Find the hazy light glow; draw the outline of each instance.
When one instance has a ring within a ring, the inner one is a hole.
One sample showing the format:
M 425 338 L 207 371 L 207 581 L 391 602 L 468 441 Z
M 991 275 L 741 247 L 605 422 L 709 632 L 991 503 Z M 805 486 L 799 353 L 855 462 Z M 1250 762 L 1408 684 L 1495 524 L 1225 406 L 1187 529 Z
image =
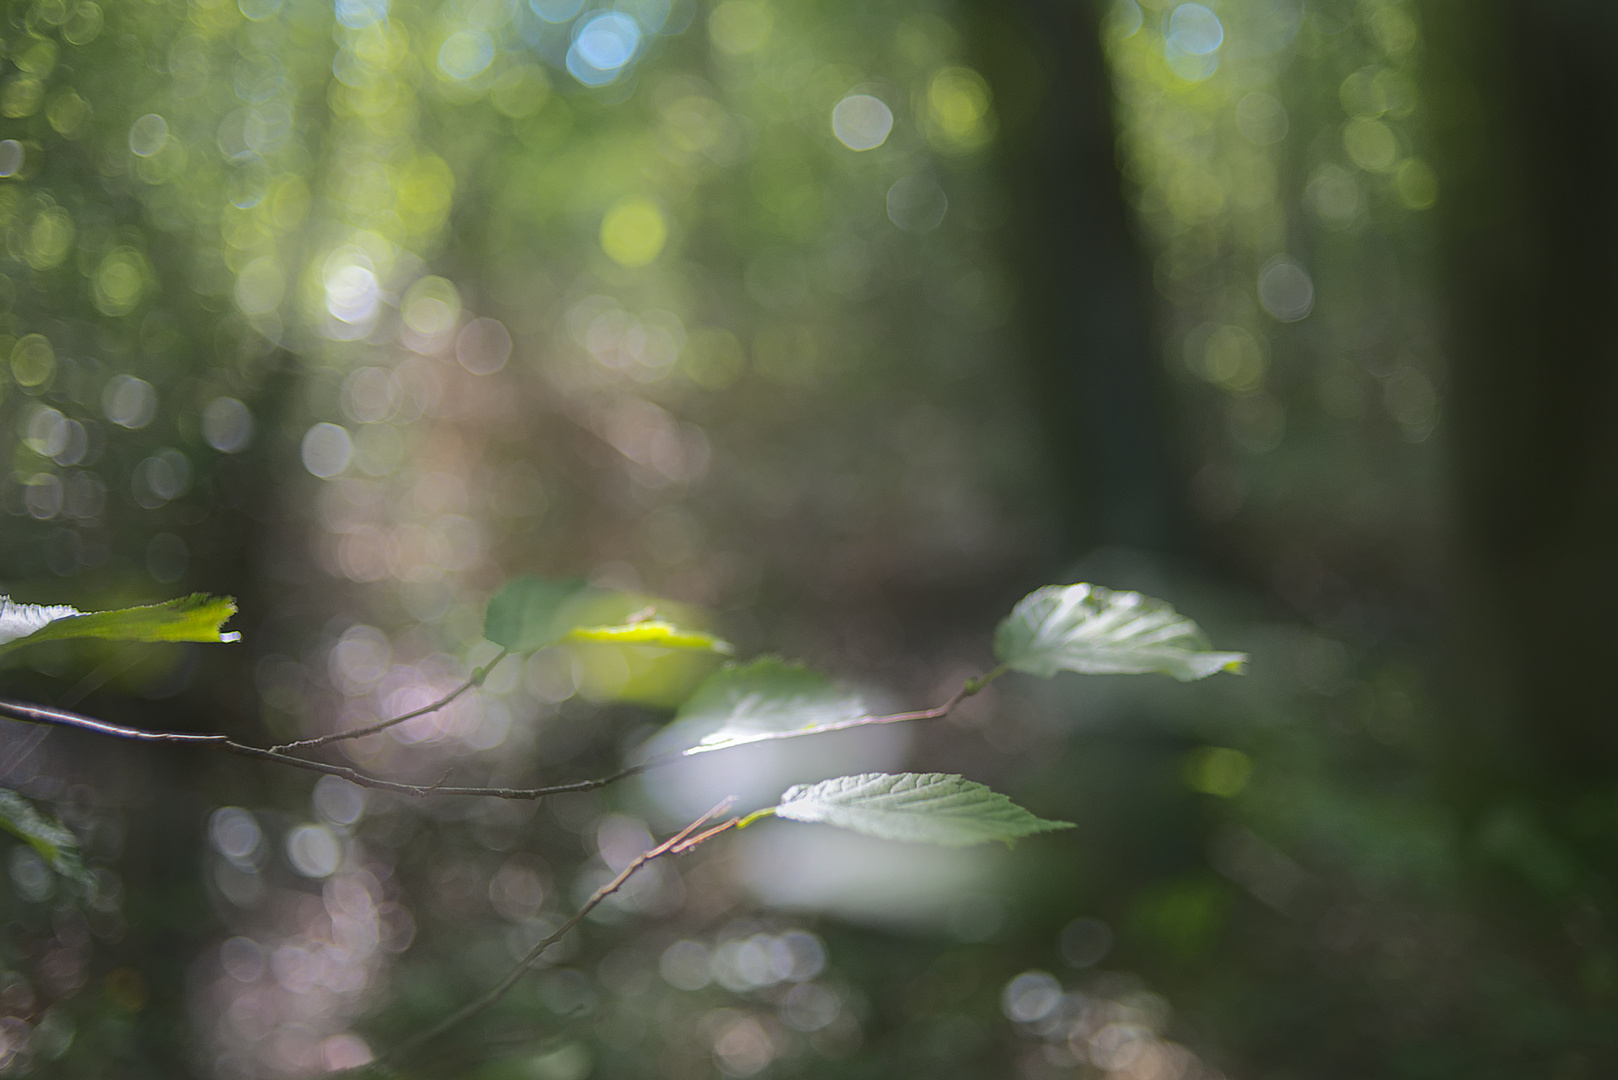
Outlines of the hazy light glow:
M 470 80 L 487 70 L 494 58 L 494 43 L 488 34 L 474 30 L 463 30 L 450 35 L 440 48 L 437 59 L 439 68 L 446 75 L 458 81 Z
M 386 18 L 389 10 L 389 0 L 336 0 L 335 13 L 337 21 L 344 26 L 355 29 L 367 27 Z
M 641 29 L 634 18 L 621 12 L 604 12 L 590 18 L 582 24 L 567 55 L 567 69 L 584 85 L 599 86 L 612 82 L 634 58 L 641 41 Z
M 563 23 L 575 17 L 581 11 L 583 0 L 530 0 L 530 7 L 539 18 L 549 23 Z
M 1166 37 L 1168 43 L 1174 50 L 1194 56 L 1205 56 L 1216 51 L 1224 41 L 1224 28 L 1217 15 L 1210 9 L 1202 4 L 1188 3 L 1178 6 L 1170 15 Z
M 328 423 L 317 423 L 307 431 L 301 443 L 301 458 L 307 470 L 315 476 L 327 479 L 337 476 L 347 468 L 353 452 L 352 442 L 347 431 L 339 425 Z
M 893 115 L 888 106 L 879 99 L 866 94 L 852 94 L 843 98 L 834 108 L 832 114 L 832 126 L 835 135 L 844 145 L 855 151 L 870 150 L 882 145 L 886 140 L 893 126 Z
M 889 219 L 903 231 L 916 234 L 930 232 L 942 223 L 948 208 L 948 199 L 937 183 L 927 175 L 918 175 L 899 180 L 891 186 L 886 201 Z
M 1270 315 L 1282 322 L 1296 322 L 1308 316 L 1314 307 L 1315 293 L 1311 277 L 1300 263 L 1286 256 L 1277 256 L 1266 263 L 1259 276 L 1258 288 L 1260 303 Z

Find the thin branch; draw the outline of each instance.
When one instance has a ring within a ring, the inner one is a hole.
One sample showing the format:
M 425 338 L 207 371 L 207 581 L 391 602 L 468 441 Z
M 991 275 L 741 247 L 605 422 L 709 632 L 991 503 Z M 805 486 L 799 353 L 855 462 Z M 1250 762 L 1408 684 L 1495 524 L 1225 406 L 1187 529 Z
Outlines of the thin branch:
M 482 686 L 492 670 L 511 653 L 503 648 L 488 664 L 475 670 L 465 682 L 437 701 L 407 713 L 360 727 L 317 737 L 271 746 L 271 750 L 276 752 L 320 746 L 344 740 L 360 738 L 380 732 L 399 724 L 439 710 L 447 706 L 472 689 Z
M 735 797 L 728 797 L 678 833 L 632 860 L 617 876 L 597 890 L 584 905 L 556 930 L 534 946 L 501 981 L 485 994 L 426 1030 L 419 1033 L 377 1059 L 377 1064 L 384 1064 L 435 1039 L 474 1016 L 498 1003 L 538 961 L 544 952 L 582 922 L 603 901 L 622 887 L 636 871 L 651 861 L 667 854 L 684 854 L 709 838 L 736 826 L 741 819 L 735 817 L 698 834 L 698 830 L 731 807 Z
M 604 777 L 536 788 L 510 788 L 477 786 L 417 785 L 373 777 L 349 767 L 318 762 L 273 750 L 239 743 L 222 734 L 149 731 L 116 724 L 45 706 L 0 700 L 0 715 L 25 722 L 71 728 L 134 741 L 209 746 L 239 756 L 268 761 L 325 775 L 337 776 L 360 786 L 419 798 L 437 794 L 490 797 L 512 800 L 534 800 L 553 795 L 594 790 L 645 771 L 645 766 L 631 766 Z
M 948 715 L 964 701 L 980 692 L 1009 669 L 1003 664 L 983 676 L 968 679 L 957 692 L 942 704 L 930 709 L 873 716 L 866 716 L 809 727 L 748 735 L 733 742 L 724 742 L 709 746 L 698 746 L 644 763 L 643 767 L 648 769 L 669 764 L 687 757 L 758 743 L 800 738 L 870 726 L 939 719 Z
M 362 787 L 420 798 L 435 794 L 498 798 L 519 801 L 531 801 L 555 795 L 596 790 L 655 768 L 667 766 L 694 754 L 718 751 L 755 743 L 797 738 L 868 726 L 936 719 L 950 714 L 963 700 L 976 694 L 1006 670 L 1003 665 L 984 676 L 968 680 L 949 700 L 932 709 L 858 718 L 825 725 L 759 735 L 743 741 L 690 750 L 632 765 L 598 778 L 532 788 L 445 785 L 442 779 L 436 784 L 412 784 L 370 776 L 348 766 L 330 764 L 288 754 L 282 746 L 265 748 L 239 743 L 222 734 L 151 731 L 111 723 L 58 708 L 0 699 L 0 715 L 25 722 L 71 728 L 134 741 L 211 746 L 234 755 L 267 761 L 324 775 L 336 776 Z M 302 747 L 370 733 L 381 728 L 372 727 L 287 745 Z M 384 722 L 391 725 L 440 706 L 474 685 L 470 681 L 447 699 L 418 712 Z M 504 654 L 476 673 L 485 676 Z

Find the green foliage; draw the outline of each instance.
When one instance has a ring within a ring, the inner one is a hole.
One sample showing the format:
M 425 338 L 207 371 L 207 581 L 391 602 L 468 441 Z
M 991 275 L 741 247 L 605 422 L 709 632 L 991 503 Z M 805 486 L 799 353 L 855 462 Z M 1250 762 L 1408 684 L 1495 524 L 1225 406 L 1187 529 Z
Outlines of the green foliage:
M 987 787 L 954 774 L 932 773 L 867 773 L 788 788 L 774 811 L 776 816 L 797 821 L 823 823 L 889 840 L 961 846 L 992 841 L 1010 842 L 1025 836 L 1073 827 L 1071 823 L 1041 819 Z
M 867 714 L 866 705 L 857 695 L 839 688 L 819 672 L 768 655 L 742 665 L 725 667 L 705 680 L 679 710 L 674 721 L 659 738 L 660 743 L 677 743 L 688 755 L 766 740 L 787 732 L 807 732 L 830 725 L 855 720 Z
M 556 643 L 568 634 L 574 625 L 570 620 L 579 600 L 593 591 L 587 583 L 578 579 L 554 581 L 530 574 L 512 578 L 491 599 L 486 610 L 483 636 L 515 654 L 529 653 Z
M 89 638 L 135 642 L 235 642 L 240 634 L 221 632 L 222 624 L 237 611 L 235 599 L 199 593 L 157 604 L 83 614 L 68 606 L 17 605 L 0 596 L 0 652 L 40 641 Z
M 662 648 L 704 651 L 727 655 L 735 651 L 731 644 L 711 634 L 683 628 L 662 620 L 649 620 L 619 625 L 576 627 L 567 632 L 564 640 L 622 645 L 639 645 Z
M 28 801 L 12 790 L 0 788 L 0 827 L 31 846 L 57 874 L 87 888 L 93 886 L 93 881 L 83 863 L 75 835 L 58 821 L 44 816 Z
M 527 573 L 509 580 L 490 601 L 485 613 L 484 637 L 513 653 L 524 654 L 566 641 L 645 646 L 729 654 L 733 646 L 716 636 L 651 617 L 656 611 L 641 598 L 594 588 L 581 579 L 551 580 Z M 624 619 L 617 625 L 601 625 L 603 619 Z
M 1195 681 L 1222 671 L 1239 672 L 1247 654 L 1210 651 L 1208 640 L 1195 622 L 1177 613 L 1171 605 L 1133 592 L 1119 592 L 1086 584 L 1044 587 L 1023 598 L 997 629 L 994 642 L 996 655 L 1009 669 L 1048 678 L 1063 670 L 1091 674 L 1165 673 L 1181 681 Z

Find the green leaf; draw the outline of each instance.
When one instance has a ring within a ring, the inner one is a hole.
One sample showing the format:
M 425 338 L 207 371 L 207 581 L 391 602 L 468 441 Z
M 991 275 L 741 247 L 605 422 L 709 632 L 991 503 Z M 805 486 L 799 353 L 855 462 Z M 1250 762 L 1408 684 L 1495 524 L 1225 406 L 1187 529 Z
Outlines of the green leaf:
M 985 786 L 950 773 L 868 773 L 791 787 L 783 794 L 775 810 L 777 817 L 806 822 L 820 822 L 885 839 L 958 846 L 994 841 L 1010 842 L 1023 836 L 1073 827 L 1071 823 L 1043 820 Z
M 656 737 L 661 746 L 677 746 L 687 755 L 771 739 L 787 732 L 809 732 L 867 716 L 866 704 L 854 693 L 838 688 L 822 674 L 775 657 L 762 657 L 748 663 L 721 668 L 702 683 L 680 709 L 673 722 Z
M 237 611 L 235 599 L 198 593 L 158 604 L 83 614 L 68 606 L 17 605 L 0 596 L 0 652 L 39 641 L 84 638 L 140 642 L 231 642 L 239 640 L 239 633 L 221 633 L 221 625 Z
M 0 788 L 0 827 L 25 842 L 37 852 L 56 873 L 86 887 L 93 887 L 93 879 L 83 864 L 75 835 L 56 820 L 44 816 L 28 801 L 12 790 Z
M 575 627 L 565 635 L 565 640 L 626 645 L 640 645 L 671 649 L 683 649 L 705 651 L 727 655 L 735 651 L 728 642 L 705 632 L 686 629 L 662 620 L 650 620 L 613 626 Z
M 994 642 L 996 656 L 1013 670 L 1049 678 L 1062 670 L 1095 674 L 1163 673 L 1182 681 L 1194 681 L 1222 671 L 1238 672 L 1249 657 L 1243 653 L 1210 651 L 1208 640 L 1198 626 L 1167 603 L 1132 592 L 1118 592 L 1086 584 L 1043 587 L 1021 600 L 997 629 Z
M 732 646 L 715 636 L 649 617 L 653 609 L 647 605 L 651 598 L 597 589 L 580 579 L 552 580 L 529 574 L 511 579 L 490 601 L 486 610 L 484 637 L 514 653 L 528 653 L 566 641 L 704 651 L 728 654 Z M 648 617 L 631 620 L 638 612 Z
M 572 616 L 579 601 L 596 591 L 581 579 L 555 581 L 528 574 L 512 578 L 496 593 L 487 606 L 484 630 L 484 637 L 514 653 L 530 653 L 560 641 L 574 626 Z

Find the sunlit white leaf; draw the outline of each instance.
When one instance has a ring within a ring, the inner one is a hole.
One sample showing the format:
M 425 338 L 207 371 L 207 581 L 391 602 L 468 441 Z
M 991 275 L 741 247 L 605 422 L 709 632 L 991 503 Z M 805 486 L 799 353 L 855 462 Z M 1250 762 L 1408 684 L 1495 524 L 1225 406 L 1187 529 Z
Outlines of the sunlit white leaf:
M 995 653 L 1010 669 L 1049 678 L 1062 670 L 1095 674 L 1163 673 L 1183 681 L 1197 680 L 1222 671 L 1239 672 L 1247 654 L 1213 651 L 1199 626 L 1166 603 L 1134 592 L 1119 592 L 1086 584 L 1043 587 L 1021 600 L 996 630 Z

